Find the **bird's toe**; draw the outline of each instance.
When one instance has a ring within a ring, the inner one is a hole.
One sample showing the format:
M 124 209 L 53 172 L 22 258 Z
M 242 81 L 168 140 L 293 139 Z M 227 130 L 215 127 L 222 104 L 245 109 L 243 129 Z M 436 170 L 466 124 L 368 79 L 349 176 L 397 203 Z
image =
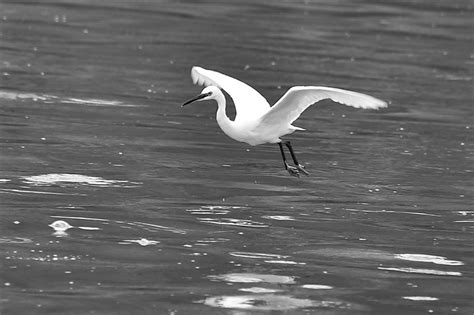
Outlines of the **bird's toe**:
M 303 165 L 299 164 L 296 167 L 296 168 L 307 176 L 308 176 L 311 174 L 307 171 L 306 171 L 305 167 Z
M 290 165 L 287 165 L 287 169 L 288 173 L 292 176 L 299 177 L 299 173 L 298 168 Z

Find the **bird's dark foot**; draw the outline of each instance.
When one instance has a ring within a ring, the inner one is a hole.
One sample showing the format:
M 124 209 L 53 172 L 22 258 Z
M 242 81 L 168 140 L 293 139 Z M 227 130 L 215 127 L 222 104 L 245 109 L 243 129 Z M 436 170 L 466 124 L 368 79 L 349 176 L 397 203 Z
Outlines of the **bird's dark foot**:
M 289 165 L 289 164 L 285 162 L 285 167 L 288 172 L 291 176 L 299 177 L 299 172 L 297 167 Z
M 304 166 L 300 164 L 299 163 L 296 167 L 296 168 L 307 176 L 308 176 L 311 174 L 307 171 L 306 171 Z

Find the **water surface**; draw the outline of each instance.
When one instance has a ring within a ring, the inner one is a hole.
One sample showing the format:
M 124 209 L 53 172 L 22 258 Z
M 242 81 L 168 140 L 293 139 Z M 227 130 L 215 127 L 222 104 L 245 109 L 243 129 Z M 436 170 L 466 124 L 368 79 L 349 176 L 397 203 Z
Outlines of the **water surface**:
M 473 312 L 473 206 L 472 79 L 472 3 L 468 1 L 289 1 L 278 3 L 259 1 L 194 2 L 140 1 L 106 2 L 70 0 L 66 1 L 3 1 L 1 7 L 1 169 L 0 178 L 1 218 L 2 314 L 249 314 L 272 313 L 305 314 L 468 314 Z M 295 178 L 285 174 L 276 145 L 249 147 L 226 138 L 215 123 L 215 103 L 201 103 L 181 109 L 179 105 L 202 89 L 193 85 L 188 73 L 194 64 L 233 75 L 257 88 L 272 104 L 292 85 L 326 85 L 361 91 L 389 101 L 389 109 L 363 112 L 327 101 L 311 108 L 294 124 L 308 130 L 289 137 L 311 176 Z

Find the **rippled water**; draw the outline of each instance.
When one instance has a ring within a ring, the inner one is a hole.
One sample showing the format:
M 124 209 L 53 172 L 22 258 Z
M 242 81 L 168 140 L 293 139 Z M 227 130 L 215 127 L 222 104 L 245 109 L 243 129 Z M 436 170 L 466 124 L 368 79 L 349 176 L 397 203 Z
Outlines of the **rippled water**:
M 472 43 L 472 3 L 468 1 L 257 1 L 195 2 L 139 1 L 104 2 L 71 0 L 41 2 L 3 1 L 1 5 L 1 171 L 0 175 L 1 219 L 0 240 L 2 257 L 1 314 L 256 314 L 260 313 L 323 314 L 472 314 L 474 217 L 473 196 L 472 90 L 474 54 Z M 312 176 L 293 179 L 284 171 L 276 145 L 249 147 L 226 138 L 215 123 L 215 103 L 201 103 L 182 109 L 178 105 L 201 90 L 190 83 L 189 70 L 194 64 L 218 70 L 248 82 L 274 103 L 291 85 L 328 85 L 364 92 L 391 102 L 387 110 L 363 111 L 325 102 L 306 111 L 296 125 L 308 130 L 289 137 Z

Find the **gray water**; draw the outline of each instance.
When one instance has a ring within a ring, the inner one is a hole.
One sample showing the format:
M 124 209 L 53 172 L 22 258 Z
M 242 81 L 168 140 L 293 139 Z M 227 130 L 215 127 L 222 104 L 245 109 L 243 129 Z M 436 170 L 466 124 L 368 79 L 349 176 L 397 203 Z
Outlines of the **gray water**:
M 1 314 L 473 314 L 473 238 L 474 228 L 473 187 L 473 5 L 471 1 L 203 1 L 35 1 L 2 0 L 0 13 L 1 205 Z M 235 76 L 258 89 L 272 104 L 292 85 L 326 85 L 359 91 L 389 101 L 389 108 L 377 111 L 358 110 L 326 101 L 308 109 L 294 125 L 307 129 L 288 137 L 311 176 L 295 178 L 284 172 L 277 145 L 250 147 L 227 138 L 215 123 L 216 104 L 208 101 L 180 109 L 182 102 L 202 91 L 192 84 L 189 73 L 194 64 Z

